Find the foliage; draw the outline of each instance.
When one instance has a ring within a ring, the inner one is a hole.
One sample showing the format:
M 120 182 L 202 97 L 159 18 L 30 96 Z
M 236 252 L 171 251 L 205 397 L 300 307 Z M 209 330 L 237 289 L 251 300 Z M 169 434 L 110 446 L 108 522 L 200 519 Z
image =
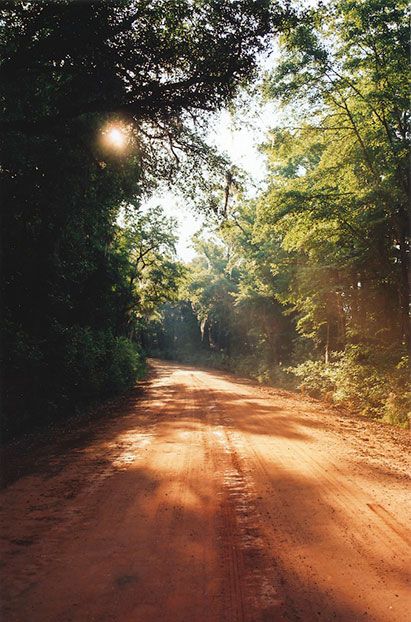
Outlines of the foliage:
M 194 362 L 192 358 L 196 355 L 200 356 L 204 354 L 200 328 L 198 321 L 189 302 L 184 300 L 177 300 L 179 301 L 166 303 L 160 310 L 160 316 L 152 321 L 145 327 L 144 336 L 144 342 L 152 356 L 163 357 L 169 359 L 174 359 L 189 362 Z
M 195 241 L 195 247 L 199 256 L 193 262 L 187 275 L 186 286 L 187 296 L 191 303 L 194 312 L 198 318 L 203 342 L 215 349 L 220 349 L 225 346 L 229 351 L 232 344 L 230 328 L 234 326 L 233 305 L 232 295 L 235 289 L 236 274 L 230 267 L 229 257 L 226 252 L 226 247 L 217 241 L 206 241 L 198 236 Z
M 178 302 L 166 305 L 162 310 L 161 320 L 151 327 L 147 339 L 148 349 L 155 355 L 237 372 L 255 378 L 261 382 L 273 382 L 288 385 L 290 377 L 283 372 L 282 363 L 287 357 L 289 336 L 286 330 L 288 319 L 280 316 L 277 302 L 256 292 L 254 299 L 245 300 L 241 288 L 248 276 L 231 246 L 222 238 L 207 239 L 198 235 L 194 242 L 197 254 L 182 276 L 178 293 Z
M 37 290 L 45 274 L 33 273 L 32 280 L 24 286 L 33 288 L 33 300 L 19 300 L 18 309 L 13 309 L 11 296 L 4 314 L 6 321 L 3 327 L 3 428 L 6 435 L 18 432 L 26 426 L 41 423 L 55 416 L 68 415 L 99 397 L 107 396 L 129 387 L 141 374 L 143 367 L 143 356 L 141 346 L 141 324 L 144 318 L 150 316 L 158 305 L 172 296 L 179 268 L 172 258 L 173 246 L 172 224 L 157 209 L 142 214 L 134 211 L 129 219 L 123 220 L 122 226 L 113 225 L 111 242 L 106 244 L 103 255 L 92 243 L 83 246 L 83 257 L 65 256 L 63 244 L 59 249 L 59 260 L 64 269 L 64 279 L 50 271 L 50 282 L 43 301 Z M 136 273 L 136 257 L 133 251 L 137 246 L 142 248 L 147 265 Z M 159 221 L 168 235 L 161 242 L 161 248 L 155 244 L 155 235 L 160 234 Z M 88 256 L 98 258 L 98 263 L 84 261 Z M 71 286 L 74 279 L 83 289 Z M 6 283 L 9 292 L 13 293 L 12 283 Z
M 280 9 L 266 1 L 255 3 L 248 0 L 236 0 L 223 3 L 208 1 L 195 3 L 185 0 L 157 0 L 150 2 L 120 1 L 111 3 L 91 2 L 86 3 L 63 1 L 46 3 L 20 2 L 7 3 L 1 14 L 4 26 L 3 41 L 5 48 L 1 70 L 3 77 L 12 81 L 15 98 L 19 99 L 19 107 L 9 107 L 7 123 L 13 127 L 36 130 L 89 113 L 121 112 L 130 115 L 137 123 L 148 119 L 152 125 L 164 131 L 163 124 L 170 129 L 183 112 L 197 114 L 199 110 L 217 110 L 230 101 L 239 85 L 252 75 L 256 65 L 256 54 L 267 45 L 267 36 L 283 17 Z M 34 96 L 34 115 L 26 102 Z
M 158 207 L 153 207 L 141 212 L 137 210 L 135 206 L 128 206 L 120 214 L 124 224 L 117 230 L 114 245 L 120 259 L 123 279 L 122 287 L 119 293 L 121 300 L 117 325 L 118 331 L 131 337 L 138 332 L 141 321 L 145 318 L 152 319 L 156 314 L 158 307 L 175 297 L 182 268 L 175 260 L 176 224 L 173 219 L 166 217 L 162 209 Z
M 130 385 L 142 369 L 142 349 L 232 369 L 271 383 L 288 384 L 298 376 L 301 388 L 387 421 L 404 424 L 409 408 L 405 391 L 406 375 L 402 354 L 410 345 L 409 300 L 410 244 L 408 210 L 409 183 L 408 26 L 407 8 L 404 0 L 335 0 L 296 17 L 275 2 L 243 0 L 193 2 L 186 0 L 91 2 L 25 2 L 18 0 L 1 6 L 2 150 L 1 178 L 3 195 L 1 255 L 2 271 L 2 358 L 4 422 L 8 434 L 74 409 Z M 257 55 L 269 47 L 270 34 L 282 30 L 279 61 L 264 81 L 264 95 L 284 108 L 286 121 L 271 130 L 263 147 L 269 167 L 266 188 L 250 201 L 242 197 L 234 167 L 227 173 L 227 162 L 206 144 L 204 130 L 212 114 L 230 103 L 241 88 L 255 76 Z M 143 211 L 142 202 L 158 184 L 178 184 L 192 203 L 223 218 L 210 237 L 196 236 L 197 257 L 186 268 L 176 261 L 174 225 L 158 207 Z M 109 148 L 102 140 L 112 126 L 124 129 L 128 143 L 122 152 Z
M 216 166 L 222 166 L 223 160 L 205 144 L 203 131 L 207 117 L 229 103 L 242 85 L 255 76 L 257 55 L 268 46 L 270 34 L 286 23 L 288 16 L 279 4 L 268 1 L 232 0 L 228 2 L 177 0 L 156 0 L 152 1 L 118 0 L 112 2 L 63 0 L 47 2 L 18 1 L 4 4 L 0 15 L 2 24 L 0 76 L 5 87 L 3 130 L 23 132 L 29 135 L 51 134 L 64 128 L 69 131 L 83 119 L 97 118 L 125 123 L 134 135 L 140 157 L 140 172 L 146 185 L 154 186 L 160 177 L 174 184 L 177 175 L 193 198 L 205 187 Z
M 399 358 L 396 352 L 356 345 L 350 345 L 343 353 L 339 353 L 332 362 L 326 364 L 322 361 L 307 361 L 287 370 L 301 380 L 298 387 L 304 392 L 317 397 L 325 398 L 358 412 L 362 415 L 381 419 L 389 423 L 408 427 L 408 422 L 411 406 L 411 395 L 408 389 L 409 371 L 405 363 L 405 358 Z
M 408 53 L 409 27 L 406 3 L 398 0 L 335 0 L 310 11 L 281 35 L 279 60 L 264 82 L 264 95 L 284 108 L 283 122 L 270 131 L 262 148 L 268 160 L 267 187 L 253 200 L 244 200 L 238 187 L 225 202 L 224 221 L 216 231 L 217 238 L 197 243 L 197 257 L 192 263 L 181 297 L 190 304 L 206 337 L 206 352 L 224 356 L 225 364 L 234 370 L 275 384 L 290 384 L 298 378 L 300 389 L 345 405 L 362 414 L 405 425 L 409 408 L 406 391 L 407 371 L 401 358 L 410 346 L 409 288 L 410 246 L 408 207 L 409 185 L 409 109 L 408 94 L 409 70 Z
M 96 2 L 25 2 L 19 0 L 1 5 L 2 151 L 1 177 L 3 198 L 1 255 L 2 275 L 2 351 L 3 423 L 8 435 L 59 415 L 65 415 L 92 400 L 128 386 L 139 373 L 147 323 L 158 315 L 158 307 L 173 299 L 183 270 L 174 257 L 174 224 L 158 209 L 143 211 L 140 204 L 158 184 L 179 182 L 188 194 L 199 196 L 211 178 L 212 171 L 221 176 L 225 161 L 204 143 L 204 127 L 208 117 L 232 99 L 241 85 L 254 76 L 257 53 L 267 45 L 269 33 L 280 25 L 284 13 L 272 3 L 235 0 L 224 3 L 175 0 Z M 113 127 L 124 131 L 127 145 L 120 152 L 103 141 Z
M 131 386 L 143 371 L 142 355 L 137 346 L 125 337 L 115 337 L 108 332 L 96 331 L 89 328 L 74 327 L 64 335 L 64 351 L 62 364 L 65 370 L 63 391 L 70 397 L 74 393 L 86 402 L 100 396 L 110 395 Z
M 408 56 L 408 21 L 405 3 L 374 0 L 364 3 L 342 0 L 315 12 L 310 21 L 299 24 L 284 40 L 282 60 L 267 82 L 266 92 L 288 106 L 297 126 L 274 130 L 266 147 L 271 167 L 271 186 L 258 207 L 260 239 L 274 233 L 280 246 L 288 253 L 290 284 L 282 300 L 299 312 L 299 329 L 305 334 L 313 337 L 328 351 L 343 348 L 347 340 L 360 339 L 410 344 L 408 271 L 410 250 L 408 211 L 409 172 L 408 167 L 409 152 L 407 84 L 409 75 Z

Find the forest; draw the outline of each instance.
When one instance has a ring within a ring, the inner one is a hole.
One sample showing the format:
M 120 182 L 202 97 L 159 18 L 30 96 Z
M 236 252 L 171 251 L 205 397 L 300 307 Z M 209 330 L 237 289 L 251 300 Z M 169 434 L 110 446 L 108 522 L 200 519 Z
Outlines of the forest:
M 6 439 L 79 413 L 131 387 L 145 372 L 147 357 L 169 359 L 228 370 L 273 386 L 296 390 L 383 422 L 408 427 L 411 408 L 408 359 L 410 348 L 409 113 L 409 16 L 405 0 L 338 0 L 302 6 L 295 2 L 238 0 L 117 0 L 113 2 L 41 2 L 14 0 L 1 2 L 2 163 L 1 168 L 2 433 Z M 281 124 L 274 120 L 260 149 L 266 160 L 266 179 L 259 191 L 250 197 L 246 175 L 207 141 L 207 132 L 220 110 L 239 108 L 249 101 L 272 102 L 283 111 Z M 142 208 L 160 188 L 179 192 L 187 209 L 203 214 L 207 224 L 194 238 L 196 257 L 185 263 L 176 255 L 177 227 L 161 207 Z

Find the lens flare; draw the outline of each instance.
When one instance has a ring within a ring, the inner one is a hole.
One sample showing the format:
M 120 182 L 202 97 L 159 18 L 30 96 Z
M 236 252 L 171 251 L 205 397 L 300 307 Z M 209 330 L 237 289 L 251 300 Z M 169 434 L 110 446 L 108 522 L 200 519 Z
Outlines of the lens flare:
M 102 131 L 102 135 L 104 144 L 107 148 L 117 150 L 115 151 L 120 151 L 124 150 L 128 142 L 128 137 L 127 132 L 122 126 L 116 125 L 109 125 Z
M 114 146 L 112 147 L 120 148 L 124 147 L 125 143 L 126 142 L 125 137 L 122 131 L 116 128 L 112 128 L 108 133 L 108 138 L 109 142 Z

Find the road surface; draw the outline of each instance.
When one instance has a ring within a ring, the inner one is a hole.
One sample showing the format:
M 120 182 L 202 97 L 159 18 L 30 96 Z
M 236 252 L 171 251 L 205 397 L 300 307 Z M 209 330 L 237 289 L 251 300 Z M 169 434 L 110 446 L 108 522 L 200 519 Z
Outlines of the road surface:
M 110 403 L 106 412 L 74 428 L 56 428 L 48 438 L 40 437 L 6 448 L 3 468 L 7 485 L 2 493 L 2 605 L 4 622 L 211 622 L 344 621 L 401 622 L 410 621 L 410 595 L 406 585 L 410 538 L 406 528 L 407 433 L 329 410 L 324 404 L 288 392 L 262 388 L 232 375 L 153 360 L 149 378 L 126 398 Z

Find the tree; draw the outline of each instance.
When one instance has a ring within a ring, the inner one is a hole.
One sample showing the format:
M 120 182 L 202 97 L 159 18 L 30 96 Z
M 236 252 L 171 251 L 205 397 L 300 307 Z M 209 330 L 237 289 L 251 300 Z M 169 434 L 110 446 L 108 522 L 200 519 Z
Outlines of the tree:
M 119 305 L 118 324 L 117 330 L 132 338 L 139 329 L 139 324 L 144 319 L 152 320 L 156 315 L 156 310 L 166 302 L 175 298 L 182 269 L 175 259 L 176 225 L 174 220 L 165 216 L 161 208 L 157 207 L 149 209 L 141 214 L 130 205 L 123 213 L 125 223 L 118 231 L 116 245 L 124 263 L 123 270 L 124 280 L 120 294 L 123 302 Z
M 2 79 L 10 81 L 11 97 L 7 98 L 4 127 L 33 132 L 50 131 L 51 127 L 89 113 L 120 113 L 138 123 L 150 122 L 162 132 L 172 132 L 174 124 L 186 113 L 197 116 L 199 110 L 216 111 L 230 101 L 239 85 L 253 75 L 257 54 L 267 42 L 267 36 L 282 20 L 282 11 L 267 1 L 232 0 L 228 2 L 208 2 L 194 3 L 183 0 L 123 1 L 112 3 L 63 1 L 44 4 L 32 2 L 12 2 L 3 6 L 3 59 L 0 68 Z M 41 89 L 47 84 L 47 94 Z M 18 98 L 20 106 L 13 105 Z
M 231 100 L 240 86 L 254 75 L 257 54 L 267 44 L 267 36 L 282 21 L 282 12 L 267 1 L 233 0 L 229 2 L 174 0 L 99 2 L 75 2 L 65 0 L 43 3 L 18 1 L 1 3 L 1 62 L 3 144 L 1 174 L 3 199 L 1 252 L 3 321 L 2 334 L 3 407 L 8 434 L 44 418 L 65 414 L 98 397 L 120 389 L 131 383 L 140 357 L 129 337 L 137 334 L 143 321 L 172 294 L 179 270 L 172 256 L 172 235 L 160 213 L 130 216 L 127 228 L 119 229 L 117 221 L 121 208 L 132 203 L 137 213 L 143 196 L 147 196 L 160 181 L 172 182 L 180 171 L 180 179 L 202 187 L 207 180 L 207 170 L 218 168 L 222 161 L 204 144 L 200 122 Z M 105 148 L 100 138 L 109 126 L 124 128 L 130 142 L 122 153 Z
M 213 193 L 213 202 L 219 199 L 224 222 L 218 229 L 218 242 L 203 242 L 192 265 L 185 292 L 204 328 L 215 319 L 230 337 L 230 344 L 214 339 L 225 355 L 224 363 L 233 369 L 276 383 L 292 376 L 299 378 L 299 387 L 317 396 L 326 396 L 366 414 L 404 425 L 410 408 L 405 348 L 409 343 L 409 299 L 408 280 L 410 247 L 408 216 L 409 111 L 408 106 L 408 20 L 405 2 L 338 0 L 304 14 L 281 38 L 279 61 L 264 83 L 266 96 L 284 107 L 283 123 L 269 131 L 264 149 L 268 166 L 267 186 L 254 200 L 245 200 L 234 185 L 233 175 L 227 176 L 225 198 Z
M 229 248 L 217 240 L 206 240 L 197 235 L 194 242 L 197 256 L 191 264 L 186 283 L 185 294 L 190 301 L 199 322 L 203 343 L 208 347 L 218 350 L 225 350 L 229 352 L 234 338 L 234 322 L 233 295 L 236 289 L 236 270 L 230 264 Z
M 264 222 L 273 224 L 282 235 L 284 248 L 303 257 L 304 267 L 296 270 L 289 301 L 305 313 L 324 334 L 327 350 L 344 346 L 348 333 L 409 343 L 409 273 L 408 173 L 409 137 L 407 128 L 409 116 L 406 88 L 408 69 L 408 23 L 405 3 L 372 1 L 364 3 L 343 0 L 312 14 L 312 19 L 298 26 L 284 41 L 283 59 L 267 86 L 269 94 L 298 110 L 296 127 L 277 131 L 268 150 L 272 159 L 272 189 L 260 212 Z M 312 122 L 305 121 L 309 113 Z

